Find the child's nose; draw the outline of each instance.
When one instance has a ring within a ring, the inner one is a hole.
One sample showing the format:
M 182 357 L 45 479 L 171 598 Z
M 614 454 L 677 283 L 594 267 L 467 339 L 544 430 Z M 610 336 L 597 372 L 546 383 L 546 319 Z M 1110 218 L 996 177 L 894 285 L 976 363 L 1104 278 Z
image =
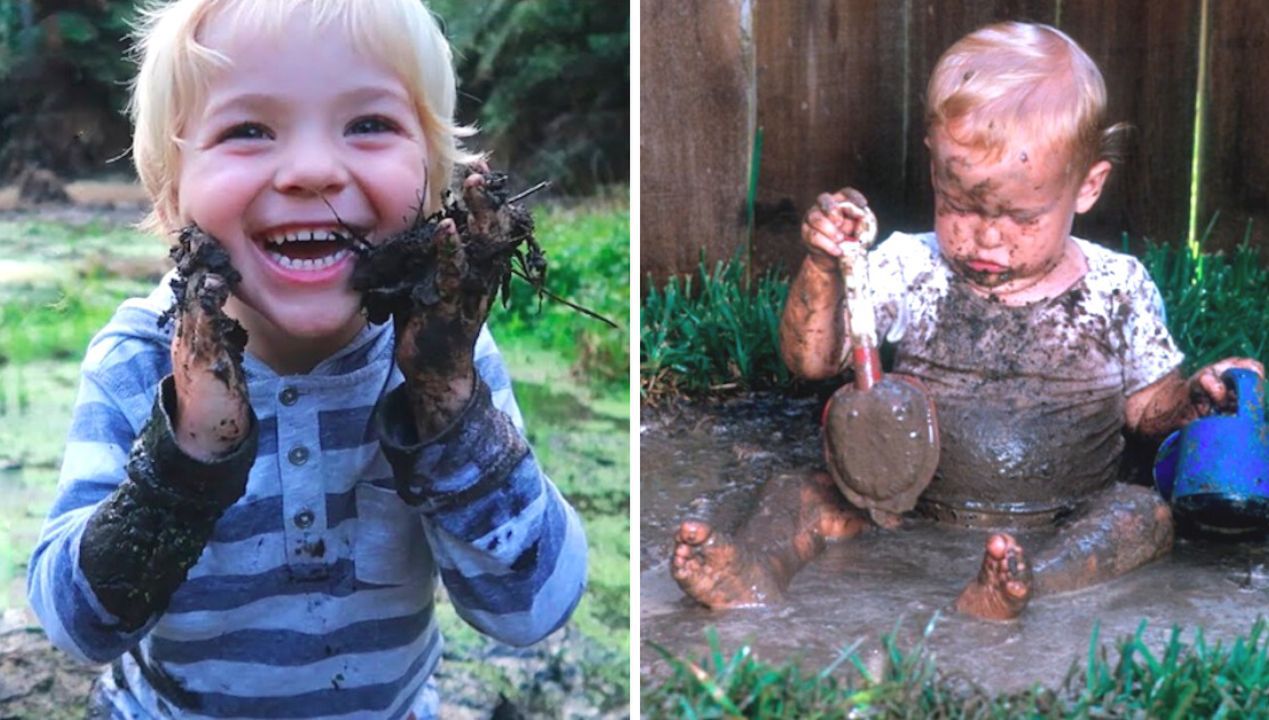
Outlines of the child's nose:
M 995 222 L 988 221 L 980 224 L 975 235 L 976 242 L 981 248 L 989 249 L 997 247 L 1001 245 L 1003 241 L 1001 233 Z
M 281 192 L 288 193 L 315 194 L 322 196 L 337 194 L 349 181 L 348 170 L 328 144 L 320 142 L 292 143 L 275 176 L 274 186 Z

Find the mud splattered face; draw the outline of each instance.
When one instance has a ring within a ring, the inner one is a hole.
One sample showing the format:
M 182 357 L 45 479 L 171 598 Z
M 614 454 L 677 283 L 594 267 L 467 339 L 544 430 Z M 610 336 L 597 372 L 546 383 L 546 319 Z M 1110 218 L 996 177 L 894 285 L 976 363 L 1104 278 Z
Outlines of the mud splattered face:
M 1099 162 L 1082 182 L 1073 182 L 1066 173 L 1067 152 L 1019 137 L 997 156 L 956 143 L 944 128 L 936 128 L 927 142 L 931 150 L 932 178 L 935 194 L 935 227 L 941 251 L 956 272 L 978 292 L 1006 300 L 1048 295 L 1066 288 L 1084 271 L 1083 257 L 1069 236 L 1073 217 L 1093 207 L 1110 166 Z
M 212 77 L 204 102 L 182 133 L 181 171 L 177 191 L 182 224 L 194 223 L 224 244 L 243 280 L 225 308 L 249 331 L 249 350 L 269 363 L 300 346 L 316 362 L 345 344 L 364 324 L 359 298 L 348 285 L 355 255 L 339 234 L 335 215 L 373 240 L 403 229 L 412 218 L 425 184 L 428 148 L 408 90 L 387 67 L 357 51 L 336 22 L 316 27 L 299 8 L 282 34 L 252 33 L 213 17 L 199 35 L 201 42 L 230 59 L 230 66 Z

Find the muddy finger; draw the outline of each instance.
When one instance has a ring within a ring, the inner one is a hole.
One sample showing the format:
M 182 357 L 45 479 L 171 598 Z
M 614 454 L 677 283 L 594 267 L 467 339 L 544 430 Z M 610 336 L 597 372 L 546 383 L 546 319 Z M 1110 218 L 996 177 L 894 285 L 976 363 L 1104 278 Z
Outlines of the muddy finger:
M 866 197 L 859 191 L 850 187 L 846 187 L 839 191 L 841 198 L 861 208 L 865 208 L 869 205 Z

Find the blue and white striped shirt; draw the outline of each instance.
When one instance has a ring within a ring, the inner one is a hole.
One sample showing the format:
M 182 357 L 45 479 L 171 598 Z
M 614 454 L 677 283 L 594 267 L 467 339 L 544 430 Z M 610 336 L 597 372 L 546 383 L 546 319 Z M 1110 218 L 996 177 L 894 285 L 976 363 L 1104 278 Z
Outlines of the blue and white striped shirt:
M 128 452 L 150 417 L 159 381 L 170 372 L 171 325 L 160 331 L 156 318 L 172 303 L 167 279 L 147 298 L 126 301 L 88 347 L 58 490 L 29 567 L 29 600 L 55 645 L 90 662 L 118 661 L 106 680 L 117 717 L 388 718 L 433 716 L 436 698 L 428 683 L 442 649 L 432 607 L 439 575 L 458 613 L 479 630 L 506 643 L 531 644 L 565 623 L 585 587 L 586 543 L 578 517 L 527 453 L 501 482 L 489 482 L 488 471 L 507 455 L 490 442 L 467 442 L 497 434 L 509 421 L 523 429 L 506 370 L 487 328 L 476 343 L 476 365 L 496 407 L 465 417 L 462 431 L 422 450 L 415 470 L 429 498 L 415 508 L 400 499 L 371 419 L 377 403 L 403 380 L 393 361 L 392 324 L 364 329 L 351 343 L 305 376 L 279 376 L 249 354 L 244 363 L 252 405 L 259 420 L 259 449 L 243 495 L 215 524 L 211 539 L 164 611 L 134 633 L 122 630 L 116 617 L 101 606 L 79 565 L 80 539 L 96 508 L 124 481 Z

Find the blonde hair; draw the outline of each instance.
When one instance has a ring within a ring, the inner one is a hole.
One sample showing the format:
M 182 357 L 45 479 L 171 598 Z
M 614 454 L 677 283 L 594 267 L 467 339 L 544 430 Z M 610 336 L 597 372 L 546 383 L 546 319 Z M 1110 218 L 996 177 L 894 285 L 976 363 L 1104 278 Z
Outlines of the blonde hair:
M 1068 35 L 1048 25 L 1006 22 L 983 27 L 956 42 L 938 61 L 928 84 L 926 120 L 929 133 L 941 127 L 959 144 L 1000 154 L 1011 136 L 1023 132 L 1069 152 L 1068 174 L 1081 178 L 1098 159 L 1119 160 L 1123 137 L 1131 128 L 1126 123 L 1104 128 L 1107 97 L 1103 76 L 1091 58 Z
M 229 65 L 229 59 L 198 42 L 199 32 L 212 15 L 242 27 L 269 33 L 286 32 L 286 23 L 300 5 L 309 6 L 313 23 L 342 22 L 357 50 L 384 63 L 397 74 L 410 93 L 427 142 L 429 187 L 424 208 L 438 208 L 441 191 L 449 185 L 454 166 L 480 157 L 465 151 L 459 139 L 471 135 L 475 130 L 455 124 L 456 87 L 451 49 L 432 13 L 418 0 L 157 0 L 143 10 L 133 51 L 140 57 L 140 69 L 133 85 L 129 111 L 135 126 L 132 151 L 137 172 L 155 206 L 141 226 L 152 231 L 173 232 L 178 219 L 179 136 L 204 98 L 211 75 Z

